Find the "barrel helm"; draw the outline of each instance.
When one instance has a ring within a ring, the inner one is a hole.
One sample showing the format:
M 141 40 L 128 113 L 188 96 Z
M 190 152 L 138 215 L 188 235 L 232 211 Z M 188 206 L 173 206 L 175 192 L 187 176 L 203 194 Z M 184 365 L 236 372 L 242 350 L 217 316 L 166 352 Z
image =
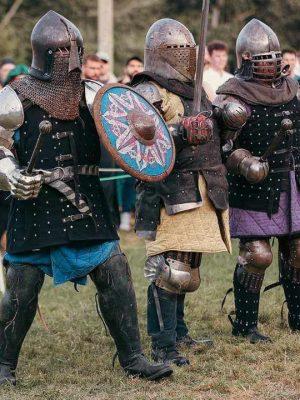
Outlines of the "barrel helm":
M 167 79 L 173 79 L 185 82 L 189 82 L 194 80 L 196 65 L 196 44 L 192 33 L 181 23 L 173 19 L 165 18 L 157 21 L 151 26 L 146 36 L 144 56 L 145 70 L 156 74 Z

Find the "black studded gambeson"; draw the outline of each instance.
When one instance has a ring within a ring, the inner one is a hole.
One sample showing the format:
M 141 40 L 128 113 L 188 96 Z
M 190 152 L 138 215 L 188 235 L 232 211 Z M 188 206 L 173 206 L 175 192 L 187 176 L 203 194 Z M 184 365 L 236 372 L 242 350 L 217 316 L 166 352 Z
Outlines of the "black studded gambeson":
M 74 222 L 70 220 L 71 216 L 79 215 L 78 209 L 61 193 L 48 185 L 44 184 L 40 193 L 36 199 L 24 201 L 12 198 L 9 216 L 7 249 L 9 253 L 14 254 L 57 245 L 63 245 L 73 242 L 98 240 L 103 241 L 114 240 L 118 238 L 115 228 L 112 223 L 110 214 L 98 176 L 92 176 L 78 175 L 77 191 L 87 202 L 91 210 L 92 214 Z M 49 120 L 52 124 L 52 132 L 44 138 L 43 145 L 37 160 L 35 168 L 49 170 L 54 168 L 81 165 L 99 165 L 100 159 L 100 149 L 99 138 L 93 121 L 87 107 L 81 107 L 80 117 L 72 121 L 62 121 L 53 118 L 38 106 L 34 105 L 25 111 L 25 120 L 15 141 L 16 152 L 20 166 L 27 166 L 39 133 L 39 125 L 42 120 Z M 75 179 L 66 182 L 71 188 L 75 190 Z

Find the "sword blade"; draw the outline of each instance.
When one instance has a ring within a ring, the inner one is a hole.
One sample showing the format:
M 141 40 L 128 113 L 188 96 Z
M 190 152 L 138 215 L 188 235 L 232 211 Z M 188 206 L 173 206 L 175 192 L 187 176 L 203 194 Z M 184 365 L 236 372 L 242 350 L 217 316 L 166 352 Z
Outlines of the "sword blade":
M 0 249 L 0 292 L 5 293 L 6 285 L 4 269 L 3 262 L 3 257 Z
M 201 104 L 202 88 L 204 67 L 204 63 L 206 42 L 207 31 L 209 10 L 209 0 L 203 0 L 202 4 L 201 23 L 200 35 L 196 71 L 195 85 L 194 92 L 193 106 L 192 110 L 194 115 L 198 114 L 201 110 Z

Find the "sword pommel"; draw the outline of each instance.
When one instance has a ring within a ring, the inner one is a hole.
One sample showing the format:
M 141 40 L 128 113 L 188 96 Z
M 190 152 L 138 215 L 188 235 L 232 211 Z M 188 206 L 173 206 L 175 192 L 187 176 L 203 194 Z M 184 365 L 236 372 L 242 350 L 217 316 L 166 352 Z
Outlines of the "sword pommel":
M 50 134 L 52 130 L 52 126 L 51 122 L 47 120 L 43 120 L 39 125 L 39 128 L 40 134 Z
M 288 118 L 286 118 L 281 121 L 281 129 L 285 131 L 285 132 L 289 134 L 292 133 L 288 131 L 291 131 L 293 128 L 293 122 Z

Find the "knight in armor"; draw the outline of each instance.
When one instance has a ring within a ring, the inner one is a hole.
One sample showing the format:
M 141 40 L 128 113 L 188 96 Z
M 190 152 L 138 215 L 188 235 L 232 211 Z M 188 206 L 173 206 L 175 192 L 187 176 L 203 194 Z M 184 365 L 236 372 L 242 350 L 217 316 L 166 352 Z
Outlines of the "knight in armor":
M 179 22 L 171 19 L 161 19 L 153 24 L 147 33 L 145 47 L 145 71 L 135 76 L 132 83 L 136 90 L 158 108 L 174 138 L 176 149 L 175 165 L 170 175 L 160 183 L 138 183 L 137 188 L 136 219 L 136 233 L 146 240 L 147 259 L 145 266 L 145 276 L 151 281 L 148 291 L 148 333 L 152 340 L 152 356 L 155 361 L 170 361 L 180 366 L 190 363 L 179 351 L 182 344 L 191 347 L 198 346 L 197 341 L 191 338 L 184 318 L 184 305 L 186 293 L 197 291 L 200 284 L 200 275 L 199 270 L 202 253 L 222 252 L 230 249 L 230 241 L 228 217 L 228 199 L 226 175 L 226 169 L 221 160 L 219 131 L 216 122 L 211 116 L 212 107 L 204 92 L 202 98 L 201 113 L 192 117 L 192 104 L 194 93 L 194 81 L 196 65 L 196 44 L 190 31 Z
M 282 60 L 279 41 L 274 31 L 267 25 L 256 19 L 252 19 L 241 31 L 236 41 L 236 51 L 238 68 L 234 78 L 230 79 L 218 89 L 218 95 L 214 102 L 220 123 L 224 127 L 223 147 L 226 151 L 229 185 L 230 221 L 232 238 L 240 238 L 240 249 L 233 278 L 236 315 L 235 320 L 231 320 L 233 326 L 232 335 L 246 337 L 252 343 L 271 340 L 257 331 L 260 295 L 266 269 L 271 265 L 273 257 L 270 241 L 271 237 L 277 237 L 279 242 L 279 256 L 280 282 L 283 286 L 288 308 L 288 319 L 290 328 L 295 331 L 300 330 L 300 194 L 300 105 L 297 96 L 298 84 L 286 75 L 286 71 L 282 69 Z
M 118 244 L 118 237 L 110 216 L 98 175 L 98 168 L 100 160 L 100 147 L 99 138 L 89 109 L 101 84 L 91 81 L 81 82 L 81 64 L 83 52 L 82 36 L 76 26 L 67 19 L 53 11 L 49 11 L 35 25 L 31 37 L 33 57 L 29 75 L 0 91 L 0 118 L 1 134 L 6 140 L 6 146 L 0 146 L 0 189 L 10 191 L 12 196 L 7 231 L 7 289 L 0 305 L 0 384 L 7 382 L 16 383 L 15 373 L 22 344 L 36 314 L 39 293 L 43 285 L 45 273 L 53 276 L 55 283 L 71 282 L 84 283 L 88 274 L 97 288 L 100 310 L 115 343 L 120 364 L 127 374 L 155 380 L 172 374 L 171 368 L 166 365 L 151 365 L 142 352 L 138 323 L 135 294 L 128 263 Z M 25 171 L 38 138 L 40 124 L 46 121 L 51 128 L 44 135 L 33 173 L 29 174 Z

